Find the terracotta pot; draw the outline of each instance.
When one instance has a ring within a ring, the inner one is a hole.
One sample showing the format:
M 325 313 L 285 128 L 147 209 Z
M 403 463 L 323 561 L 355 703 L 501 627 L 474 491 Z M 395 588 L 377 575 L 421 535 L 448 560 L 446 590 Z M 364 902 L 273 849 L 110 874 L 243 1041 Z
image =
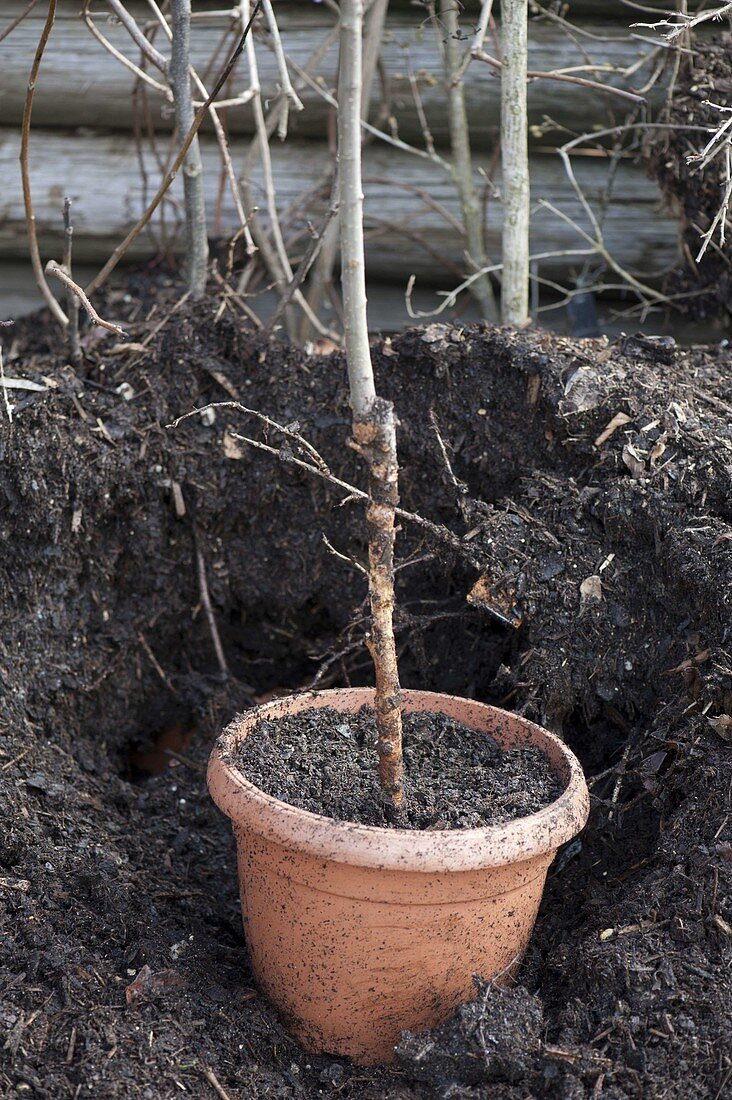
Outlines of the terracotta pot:
M 209 790 L 217 805 L 231 818 L 236 838 L 244 927 L 257 980 L 304 1048 L 348 1056 L 363 1064 L 391 1061 L 395 1044 L 404 1029 L 419 1030 L 436 1025 L 473 994 L 472 974 L 488 979 L 509 973 L 523 955 L 535 920 L 547 872 L 558 847 L 576 835 L 587 820 L 590 799 L 578 760 L 557 737 L 519 716 L 469 700 L 428 692 L 404 690 L 404 711 L 439 711 L 491 736 L 502 746 L 539 746 L 566 787 L 560 798 L 536 814 L 501 825 L 463 830 L 427 831 L 392 830 L 340 822 L 293 807 L 262 792 L 224 759 L 226 752 L 248 735 L 262 717 L 272 718 L 319 706 L 354 712 L 375 697 L 371 689 L 343 689 L 291 696 L 249 711 L 222 734 L 211 755 L 208 773 Z

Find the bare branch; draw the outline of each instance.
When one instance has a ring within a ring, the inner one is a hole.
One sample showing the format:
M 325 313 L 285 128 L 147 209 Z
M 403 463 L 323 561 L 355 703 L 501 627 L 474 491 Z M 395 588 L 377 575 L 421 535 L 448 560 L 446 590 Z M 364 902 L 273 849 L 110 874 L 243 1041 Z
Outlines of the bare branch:
M 52 260 L 47 263 L 45 270 L 48 275 L 54 276 L 73 294 L 77 297 L 94 323 L 107 330 L 122 336 L 127 335 L 123 328 L 115 323 L 104 320 L 97 312 L 89 300 L 83 289 L 79 286 L 73 280 L 59 264 Z
M 296 111 L 303 111 L 303 104 L 292 85 L 278 27 L 271 0 L 263 0 L 263 7 L 269 28 L 280 77 L 280 93 L 282 97 L 280 118 L 278 126 L 278 137 L 283 141 L 287 135 L 289 109 L 291 105 Z
M 22 21 L 23 21 L 36 5 L 37 0 L 30 0 L 26 7 L 0 34 L 0 43 L 13 32 Z
M 45 277 L 39 249 L 32 198 L 28 158 L 29 154 L 30 130 L 35 87 L 44 53 L 55 19 L 57 0 L 49 0 L 48 13 L 31 68 L 23 114 L 20 156 L 20 164 L 27 229 L 32 266 L 38 288 L 57 321 L 65 329 L 68 324 L 68 319 L 52 292 Z
M 702 23 L 709 21 L 721 21 L 726 15 L 732 15 L 732 2 L 721 5 L 719 8 L 699 12 L 693 15 L 680 12 L 670 13 L 672 18 L 659 20 L 655 22 L 639 23 L 632 24 L 632 26 L 665 31 L 664 38 L 670 42 L 674 42 L 687 31 L 692 30 Z
M 271 332 L 283 314 L 295 294 L 299 289 L 307 275 L 321 248 L 330 225 L 337 214 L 337 206 L 331 205 L 327 212 L 319 233 L 313 233 L 307 249 L 293 278 L 281 296 L 276 309 L 264 329 L 265 334 Z
M 452 173 L 460 203 L 467 246 L 467 255 L 471 268 L 478 270 L 485 269 L 489 263 L 485 248 L 483 229 L 483 210 L 474 181 L 469 126 L 466 108 L 463 81 L 456 79 L 460 64 L 458 8 L 455 0 L 440 0 L 440 14 L 446 33 L 443 52 L 450 136 L 453 160 Z M 482 273 L 470 285 L 471 292 L 479 304 L 483 317 L 493 323 L 499 319 L 493 290 L 489 277 Z
M 144 56 L 158 69 L 163 73 L 167 75 L 170 62 L 155 47 L 142 31 L 134 19 L 127 10 L 121 0 L 107 0 L 108 5 L 125 28 Z
M 191 144 L 197 133 L 210 105 L 214 102 L 233 69 L 245 46 L 252 25 L 260 9 L 262 0 L 256 0 L 254 11 L 244 30 L 238 43 L 222 71 L 205 103 L 200 107 L 171 167 L 165 176 L 155 196 L 144 213 L 95 278 L 86 288 L 87 295 L 99 288 L 119 262 L 129 247 L 149 221 L 167 192 L 180 167 Z
M 578 76 L 562 71 L 527 70 L 527 80 L 549 80 L 574 84 L 594 90 L 613 95 L 641 106 L 647 102 L 643 95 L 628 90 Z M 504 68 L 503 63 L 482 50 L 477 50 L 473 55 L 476 59 L 487 64 L 499 72 Z

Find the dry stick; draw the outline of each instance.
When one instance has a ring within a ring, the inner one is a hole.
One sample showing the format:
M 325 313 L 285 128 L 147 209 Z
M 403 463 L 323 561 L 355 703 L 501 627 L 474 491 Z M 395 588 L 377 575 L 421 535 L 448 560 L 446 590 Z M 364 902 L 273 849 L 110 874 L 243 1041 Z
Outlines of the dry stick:
M 66 315 L 55 298 L 45 277 L 38 244 L 35 215 L 33 210 L 28 159 L 32 110 L 35 86 L 43 56 L 55 19 L 57 0 L 49 0 L 48 14 L 35 55 L 29 79 L 23 114 L 20 156 L 20 164 L 29 247 L 33 271 L 38 288 L 59 324 L 65 329 L 69 323 Z
M 79 338 L 79 299 L 71 289 L 67 287 L 66 306 L 69 323 L 67 331 L 67 336 L 70 358 L 75 365 L 79 364 L 83 358 Z M 72 261 L 73 237 L 73 227 L 71 221 L 71 199 L 67 196 L 64 200 L 63 214 L 64 220 L 64 245 L 63 268 L 69 278 L 73 278 Z
M 99 288 L 119 262 L 126 251 L 149 221 L 170 187 L 205 117 L 208 110 L 228 78 L 243 50 L 253 23 L 260 9 L 262 0 L 256 0 L 255 7 L 236 47 L 216 82 L 212 91 L 199 109 L 171 167 L 162 182 L 155 196 L 145 212 L 123 241 L 114 251 L 110 258 L 95 278 L 86 288 L 87 295 Z
M 210 633 L 222 679 L 227 680 L 230 674 L 217 625 L 210 597 L 206 573 L 206 567 L 197 532 L 193 532 L 196 551 L 197 568 L 200 596 Z
M 209 249 L 207 237 L 205 202 L 203 186 L 203 169 L 198 139 L 195 135 L 185 156 L 183 167 L 184 197 L 186 224 L 186 265 L 189 291 L 194 299 L 201 298 L 205 290 Z M 176 128 L 179 136 L 189 131 L 193 125 L 194 117 L 190 83 L 190 0 L 171 0 L 172 20 L 172 47 L 169 71 L 175 106 Z
M 393 807 L 400 809 L 404 796 L 400 687 L 393 625 L 395 512 L 398 502 L 398 467 L 396 447 L 396 419 L 392 403 L 376 395 L 368 335 L 366 303 L 361 152 L 363 0 L 342 0 L 338 98 L 338 141 L 341 226 L 341 276 L 343 296 L 345 343 L 353 421 L 353 445 L 369 468 L 369 502 L 365 511 L 369 540 L 369 591 L 373 628 L 368 644 L 375 670 L 375 704 L 380 785 Z
M 635 23 L 630 26 L 666 30 L 665 37 L 667 41 L 672 42 L 683 35 L 685 31 L 691 30 L 701 23 L 709 20 L 720 21 L 726 15 L 732 15 L 732 3 L 724 3 L 720 7 L 692 15 L 682 12 L 668 13 L 675 16 L 677 22 L 673 23 L 667 19 L 662 19 L 652 23 Z
M 264 334 L 270 334 L 278 322 L 295 294 L 302 284 L 322 247 L 329 227 L 337 214 L 337 207 L 333 204 L 327 212 L 319 233 L 313 235 L 298 268 L 293 278 L 281 297 L 274 313 L 263 330 Z
M 549 80 L 574 84 L 605 93 L 614 95 L 627 101 L 640 105 L 646 104 L 646 98 L 641 94 L 561 71 L 527 70 L 527 79 L 531 81 L 536 80 Z M 477 50 L 472 54 L 475 59 L 485 63 L 497 71 L 501 71 L 505 68 L 503 62 L 481 50 Z
M 108 4 L 141 51 L 151 62 L 154 66 L 167 75 L 169 67 L 168 59 L 161 54 L 142 31 L 135 20 L 128 12 L 121 0 L 107 0 Z M 173 19 L 176 19 L 176 9 L 179 5 L 177 0 L 173 0 Z
M 287 280 L 292 278 L 292 271 L 287 275 L 288 261 L 279 222 L 269 148 L 269 132 L 264 116 L 257 60 L 253 42 L 249 40 L 246 52 L 255 125 L 255 138 L 251 144 L 242 178 L 242 189 L 247 205 L 252 232 L 266 269 L 276 284 L 280 293 L 284 292 Z M 250 183 L 250 164 L 258 152 L 261 157 L 267 206 L 270 219 L 271 243 L 255 213 L 256 209 Z M 249 17 L 250 0 L 240 0 L 240 10 L 242 22 Z M 287 333 L 292 336 L 295 330 L 295 315 L 291 312 L 287 312 Z M 238 287 L 240 294 L 246 289 L 246 272 Z
M 45 270 L 46 274 L 54 276 L 66 287 L 69 292 L 77 297 L 95 324 L 123 337 L 127 335 L 124 329 L 115 323 L 104 320 L 97 312 L 92 305 L 83 289 L 73 280 L 59 264 L 52 260 L 47 263 Z
M 527 0 L 502 0 L 502 48 L 503 64 L 501 84 L 501 142 L 504 213 L 502 248 L 503 271 L 501 301 L 503 323 L 522 327 L 529 321 L 529 247 L 530 191 L 527 112 Z
M 213 1070 L 209 1067 L 204 1067 L 204 1075 L 221 1100 L 230 1100 L 232 1099 L 220 1083 Z
M 483 210 L 474 182 L 469 130 L 463 82 L 455 79 L 461 63 L 460 32 L 457 0 L 440 0 L 440 13 L 446 34 L 443 53 L 446 87 L 449 129 L 452 152 L 452 173 L 460 204 L 467 247 L 467 258 L 474 271 L 486 268 L 490 262 L 486 254 L 483 230 Z M 481 275 L 471 284 L 471 292 L 478 303 L 483 318 L 492 322 L 499 320 L 492 284 L 488 275 Z
M 280 117 L 278 125 L 278 135 L 281 141 L 287 137 L 289 109 L 291 105 L 296 111 L 302 111 L 304 106 L 292 85 L 271 0 L 263 0 L 263 7 L 269 28 L 280 78 L 280 94 L 282 98 L 280 106 Z
M 172 102 L 172 93 L 167 86 L 157 81 L 123 54 L 103 35 L 94 22 L 88 10 L 92 0 L 85 0 L 82 10 L 82 17 L 91 33 L 112 56 L 132 72 L 140 80 L 152 87 L 161 94 L 168 102 Z M 157 65 L 155 55 L 144 49 L 142 54 Z M 146 42 L 150 45 L 149 41 L 145 38 Z
M 22 22 L 35 6 L 38 0 L 30 0 L 26 8 L 0 33 L 0 43 L 10 34 L 16 29 L 18 25 Z
M 0 389 L 2 389 L 5 409 L 9 423 L 12 423 L 12 415 L 13 407 L 10 403 L 8 395 L 8 389 L 5 384 L 5 380 L 4 369 L 2 344 L 0 342 Z M 3 327 L 13 322 L 2 322 Z
M 286 452 L 259 441 L 232 432 L 233 438 L 273 455 L 285 463 L 294 465 L 343 490 L 348 494 L 342 504 L 354 499 L 368 501 L 368 493 L 335 476 L 324 459 L 312 444 L 293 428 L 283 425 L 257 410 L 248 408 L 236 400 L 211 403 L 182 415 L 165 427 L 174 428 L 186 419 L 199 415 L 207 409 L 232 408 L 254 417 L 271 429 L 275 430 L 300 447 L 311 457 L 312 463 L 300 459 L 290 451 Z M 434 523 L 416 513 L 398 507 L 394 510 L 397 516 L 426 530 L 438 540 L 456 551 L 462 550 L 459 539 L 445 527 Z

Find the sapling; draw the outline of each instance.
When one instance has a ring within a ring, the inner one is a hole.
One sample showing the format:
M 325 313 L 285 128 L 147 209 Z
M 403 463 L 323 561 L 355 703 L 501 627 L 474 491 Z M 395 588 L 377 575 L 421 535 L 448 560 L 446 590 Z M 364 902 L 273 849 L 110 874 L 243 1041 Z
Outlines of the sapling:
M 191 142 L 185 157 L 183 168 L 184 202 L 186 225 L 186 264 L 188 285 L 192 297 L 200 299 L 205 289 L 208 255 L 202 163 L 198 139 L 196 135 Z M 194 112 L 190 81 L 190 33 L 191 5 L 190 0 L 171 0 L 172 28 L 171 57 L 169 71 L 171 89 L 174 97 L 176 127 L 181 140 L 188 134 L 194 122 Z
M 460 43 L 459 6 L 456 0 L 440 0 L 440 16 L 446 35 L 444 43 L 444 64 L 446 84 L 448 116 L 452 154 L 452 172 L 460 203 L 468 257 L 476 271 L 489 267 L 484 240 L 482 203 L 474 182 L 468 118 L 466 109 L 464 83 L 461 72 L 462 50 Z M 497 321 L 496 305 L 490 278 L 487 274 L 480 274 L 471 283 L 471 292 L 479 304 L 483 318 L 493 322 Z
M 338 92 L 338 158 L 344 335 L 353 423 L 353 446 L 365 461 L 369 472 L 369 499 L 366 510 L 369 545 L 369 591 L 372 619 L 369 647 L 374 664 L 376 689 L 375 703 L 380 784 L 384 793 L 396 809 L 402 805 L 404 794 L 400 689 L 393 624 L 395 512 L 398 501 L 398 466 L 396 448 L 396 419 L 392 403 L 377 396 L 368 337 L 362 202 L 361 137 L 363 0 L 341 0 L 340 61 Z
M 529 320 L 529 245 L 530 187 L 528 149 L 527 94 L 528 44 L 527 37 L 527 0 L 503 0 L 501 7 L 502 29 L 501 139 L 503 197 L 502 282 L 501 304 L 503 323 L 522 327 Z

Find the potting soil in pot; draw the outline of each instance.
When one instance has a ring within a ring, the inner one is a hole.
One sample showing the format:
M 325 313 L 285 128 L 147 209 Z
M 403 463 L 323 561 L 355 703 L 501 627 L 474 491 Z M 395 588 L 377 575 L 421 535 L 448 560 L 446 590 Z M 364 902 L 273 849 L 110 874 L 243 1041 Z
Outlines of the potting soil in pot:
M 414 829 L 469 828 L 502 823 L 537 812 L 562 794 L 563 784 L 552 774 L 545 754 L 536 747 L 503 751 L 493 739 L 439 713 L 418 713 L 404 715 L 404 755 L 408 789 L 404 808 L 396 814 L 383 800 L 377 779 L 376 726 L 373 708 L 364 707 L 355 714 L 344 714 L 332 708 L 310 709 L 291 716 L 261 720 L 254 730 L 236 749 L 232 760 L 250 781 L 270 795 L 297 807 L 337 819 L 369 825 Z

